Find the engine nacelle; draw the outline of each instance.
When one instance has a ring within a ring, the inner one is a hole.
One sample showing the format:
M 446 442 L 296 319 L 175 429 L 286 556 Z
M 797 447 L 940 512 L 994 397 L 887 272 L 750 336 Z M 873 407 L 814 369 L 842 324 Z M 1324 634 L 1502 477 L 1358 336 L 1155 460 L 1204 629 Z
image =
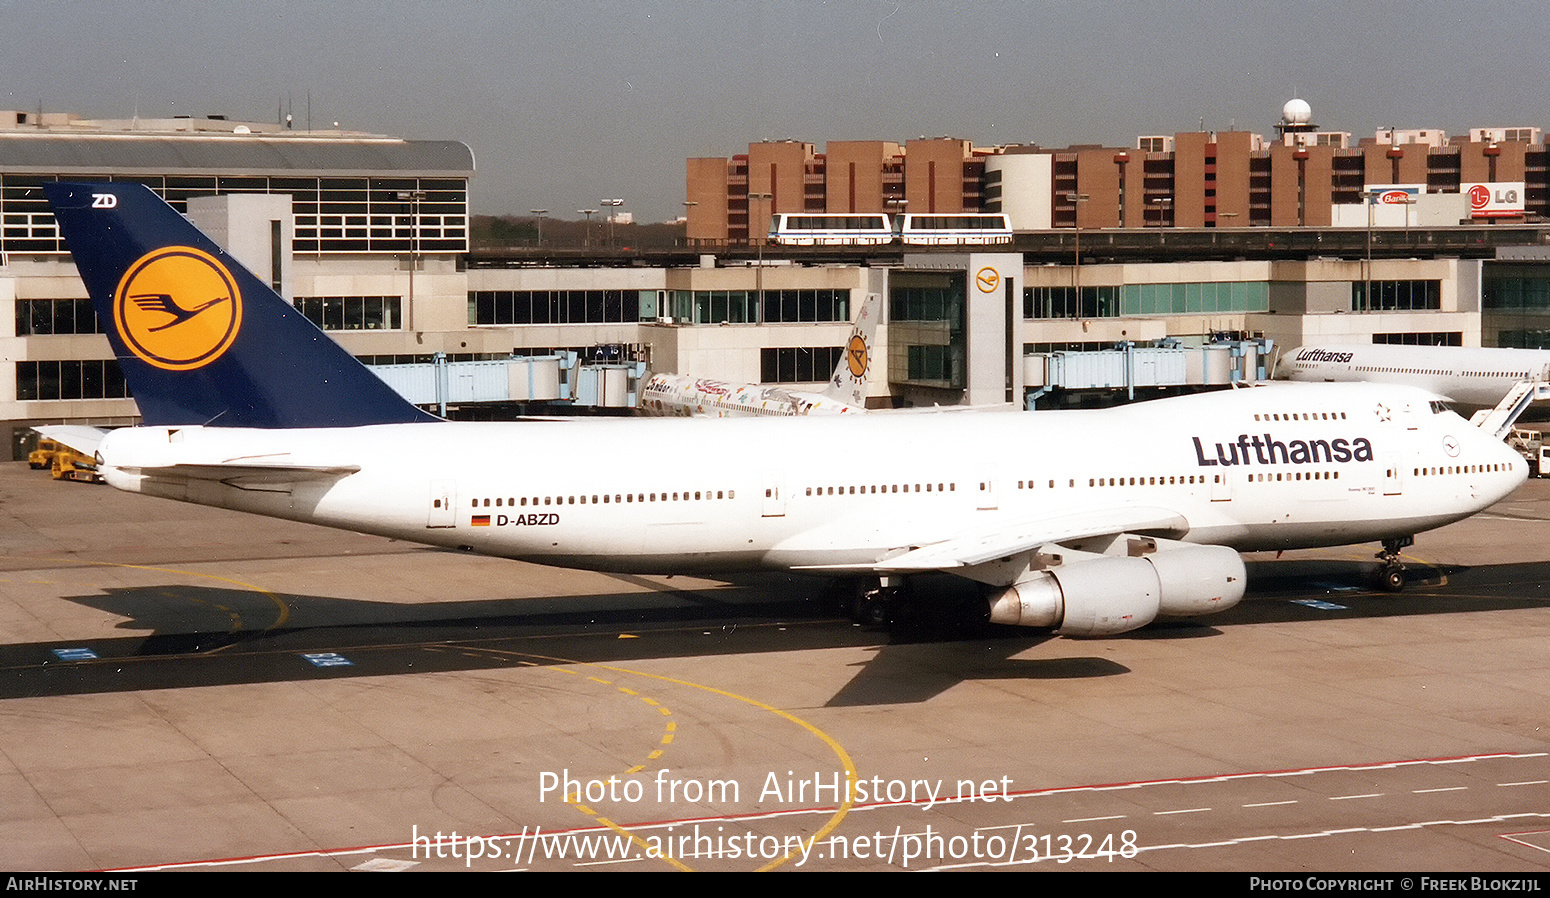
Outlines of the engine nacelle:
M 990 621 L 997 623 L 1036 627 L 1053 627 L 1066 636 L 1103 636 L 1114 635 L 1142 627 L 1156 618 L 1160 607 L 1160 586 L 1154 568 L 1142 558 L 1099 557 L 1060 566 L 1052 571 L 1037 572 L 991 598 Z
M 1143 627 L 1160 615 L 1193 615 L 1229 609 L 1243 597 L 1247 570 L 1237 552 L 1221 547 L 1164 543 L 1167 547 L 1134 557 L 1098 556 L 1037 572 L 990 597 L 990 621 L 1001 624 L 1056 628 L 1061 636 L 1094 637 L 1114 635 Z
M 1165 548 L 1143 557 L 1152 564 L 1162 585 L 1162 597 L 1159 613 L 1164 616 L 1194 616 L 1222 611 L 1235 606 L 1244 595 L 1246 584 L 1246 567 L 1238 552 L 1227 547 L 1171 544 L 1177 548 Z

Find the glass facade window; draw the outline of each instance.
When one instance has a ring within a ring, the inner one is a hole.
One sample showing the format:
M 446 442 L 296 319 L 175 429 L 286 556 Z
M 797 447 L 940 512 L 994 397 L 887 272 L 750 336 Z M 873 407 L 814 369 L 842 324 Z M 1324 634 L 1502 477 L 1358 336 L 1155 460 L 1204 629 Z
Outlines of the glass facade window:
M 333 297 L 306 297 L 294 299 L 295 306 L 310 321 L 325 331 L 352 330 L 397 330 L 401 328 L 401 298 L 397 296 L 337 296 Z
M 815 322 L 850 322 L 850 290 L 805 289 L 801 290 L 766 290 L 763 294 L 763 323 Z
M 145 184 L 182 213 L 190 197 L 242 193 L 291 194 L 296 228 L 292 249 L 298 253 L 343 252 L 388 253 L 460 253 L 468 251 L 468 181 L 458 178 L 233 177 L 123 176 L 76 174 L 68 180 Z M 31 175 L 0 174 L 0 252 L 62 253 L 66 251 L 40 185 L 56 178 Z
M 944 389 L 962 389 L 967 385 L 966 366 L 967 351 L 966 328 L 967 275 L 962 272 L 899 272 L 891 280 L 889 299 L 889 379 L 894 382 Z
M 761 383 L 806 383 L 826 381 L 838 365 L 844 351 L 842 347 L 789 347 L 765 348 L 761 350 Z
M 757 291 L 674 291 L 670 300 L 671 317 L 682 323 L 707 324 L 736 323 L 757 323 Z
M 1079 298 L 1076 289 L 1069 287 L 1034 287 L 1024 289 L 1024 317 L 1030 319 L 1092 318 L 1269 311 L 1269 284 L 1265 282 L 1198 282 L 1171 284 L 1136 284 L 1082 287 Z
M 57 334 L 93 334 L 104 333 L 98 324 L 91 300 L 85 299 L 37 299 L 33 300 L 16 300 L 16 336 L 52 335 Z
M 1505 348 L 1540 349 L 1550 349 L 1550 329 L 1503 329 L 1496 332 L 1496 347 Z
M 575 324 L 630 323 L 652 319 L 656 301 L 656 291 L 625 290 L 595 290 L 541 291 L 470 291 L 468 295 L 468 324 L 473 325 Z
M 1354 281 L 1351 286 L 1351 311 L 1387 311 L 1440 310 L 1440 280 L 1375 280 L 1371 283 L 1371 294 L 1370 301 L 1367 295 L 1368 281 Z
M 667 314 L 682 323 L 705 324 L 738 323 L 797 323 L 848 322 L 850 318 L 850 290 L 800 289 L 752 291 L 673 291 L 668 300 Z
M 1482 337 L 1484 345 L 1511 348 L 1550 349 L 1550 266 L 1542 264 L 1520 264 L 1488 262 L 1482 268 Z
M 1044 287 L 1024 288 L 1024 317 L 1030 319 L 1044 319 L 1117 317 L 1119 313 L 1119 300 L 1120 288 L 1114 286 L 1082 287 L 1080 293 L 1073 287 Z
M 1462 332 L 1448 332 L 1385 333 L 1375 333 L 1372 337 L 1372 343 L 1380 344 L 1430 346 L 1462 346 Z
M 952 354 L 949 346 L 941 345 L 912 345 L 907 347 L 907 376 L 911 382 L 947 382 L 952 380 L 954 371 Z
M 16 400 L 31 401 L 128 398 L 130 395 L 117 359 L 101 360 L 24 361 L 16 363 Z
M 1482 309 L 1491 310 L 1550 311 L 1550 266 L 1510 266 L 1486 265 L 1482 281 Z

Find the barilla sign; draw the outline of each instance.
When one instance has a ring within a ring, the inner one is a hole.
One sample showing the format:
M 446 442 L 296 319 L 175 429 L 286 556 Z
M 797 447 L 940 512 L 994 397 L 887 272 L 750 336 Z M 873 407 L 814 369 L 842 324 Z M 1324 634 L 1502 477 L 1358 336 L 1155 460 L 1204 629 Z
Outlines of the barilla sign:
M 1414 198 L 1425 192 L 1425 185 L 1419 184 L 1406 184 L 1402 185 L 1368 185 L 1363 189 L 1371 204 L 1382 205 L 1402 205 L 1414 202 Z

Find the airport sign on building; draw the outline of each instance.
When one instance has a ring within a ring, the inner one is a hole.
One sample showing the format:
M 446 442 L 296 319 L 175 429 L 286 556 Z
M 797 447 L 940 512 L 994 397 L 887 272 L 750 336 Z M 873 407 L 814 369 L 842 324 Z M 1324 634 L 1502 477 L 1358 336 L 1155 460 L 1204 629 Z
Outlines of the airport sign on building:
M 1525 213 L 1526 182 L 1486 182 L 1484 183 L 1466 183 L 1461 186 L 1461 191 L 1470 199 L 1470 214 L 1472 218 L 1517 217 Z

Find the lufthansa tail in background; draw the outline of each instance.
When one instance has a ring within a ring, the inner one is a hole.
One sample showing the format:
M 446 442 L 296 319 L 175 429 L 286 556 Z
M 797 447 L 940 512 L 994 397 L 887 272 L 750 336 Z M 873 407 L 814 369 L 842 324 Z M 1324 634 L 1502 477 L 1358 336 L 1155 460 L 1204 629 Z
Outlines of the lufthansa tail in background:
M 1245 567 L 1237 551 L 1382 542 L 1383 580 L 1396 589 L 1405 581 L 1398 553 L 1418 533 L 1464 518 L 1500 500 L 1524 481 L 1527 466 L 1515 452 L 1470 426 L 1429 393 L 1391 386 L 1294 384 L 1152 401 L 1116 409 L 956 415 L 847 415 L 717 421 L 618 419 L 497 423 L 443 422 L 409 405 L 142 185 L 56 185 L 44 187 L 146 421 L 110 433 L 98 445 L 100 473 L 117 489 L 519 559 L 592 570 L 644 573 L 798 570 L 833 575 L 855 585 L 859 612 L 885 603 L 918 572 L 949 572 L 982 584 L 990 620 L 1088 637 L 1122 633 L 1165 615 L 1199 615 L 1233 606 L 1244 593 Z M 447 465 L 450 458 L 484 459 L 479 465 Z
M 651 378 L 642 392 L 642 409 L 647 415 L 690 417 L 749 417 L 845 414 L 864 412 L 868 376 L 872 363 L 872 350 L 881 313 L 881 295 L 873 293 L 867 295 L 858 312 L 849 338 L 824 390 L 817 392 L 792 390 L 749 383 L 731 383 L 685 375 L 658 374 Z

